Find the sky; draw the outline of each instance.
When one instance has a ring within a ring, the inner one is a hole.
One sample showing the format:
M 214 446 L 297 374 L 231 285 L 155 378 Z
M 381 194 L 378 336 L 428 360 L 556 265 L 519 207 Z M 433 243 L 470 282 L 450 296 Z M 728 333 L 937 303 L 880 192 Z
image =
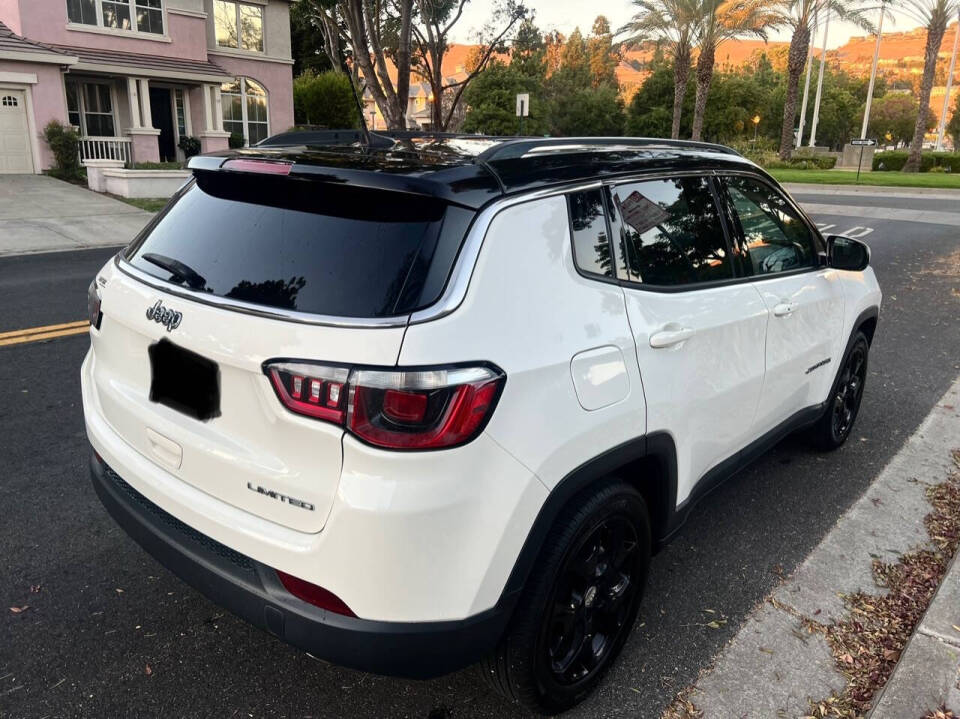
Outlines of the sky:
M 601 13 L 606 16 L 615 30 L 630 20 L 633 13 L 632 4 L 627 0 L 537 0 L 527 0 L 526 5 L 535 11 L 537 25 L 542 31 L 558 30 L 566 36 L 578 25 L 584 34 L 588 33 L 596 16 Z M 468 43 L 474 41 L 477 32 L 487 20 L 493 6 L 493 0 L 471 0 L 464 12 L 464 16 L 458 24 L 453 38 L 457 42 Z M 864 31 L 848 23 L 831 22 L 828 31 L 827 47 L 832 49 L 844 44 L 852 36 L 865 35 Z M 883 32 L 896 32 L 909 30 L 917 27 L 918 23 L 902 14 L 897 16 L 894 23 L 887 19 L 884 24 Z M 786 30 L 770 35 L 771 40 L 790 41 L 790 32 Z M 822 29 L 817 32 L 816 46 L 821 47 Z

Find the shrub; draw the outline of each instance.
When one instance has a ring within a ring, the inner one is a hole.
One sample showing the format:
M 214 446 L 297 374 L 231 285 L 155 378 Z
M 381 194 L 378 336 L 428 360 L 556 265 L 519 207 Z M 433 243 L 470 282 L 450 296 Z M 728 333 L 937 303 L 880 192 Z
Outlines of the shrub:
M 183 164 L 176 161 L 172 161 L 170 162 L 137 162 L 133 164 L 133 169 L 146 170 L 178 170 L 183 169 Z
M 354 128 L 358 126 L 358 113 L 354 91 L 349 76 L 341 72 L 329 71 L 318 74 L 309 69 L 297 77 L 293 84 L 295 121 L 297 124 L 321 126 L 334 129 L 347 128 Z
M 872 170 L 883 171 L 901 171 L 908 158 L 908 151 L 885 151 L 875 153 L 872 165 Z M 920 172 L 927 172 L 935 165 L 934 160 L 933 153 L 923 153 L 921 156 L 921 163 Z
M 58 176 L 67 179 L 76 179 L 82 177 L 79 155 L 79 134 L 71 127 L 63 125 L 60 121 L 53 119 L 43 129 L 43 136 L 54 156 Z
M 201 143 L 198 138 L 190 136 L 182 136 L 179 141 L 178 146 L 183 152 L 187 159 L 201 153 Z
M 236 149 L 243 148 L 245 144 L 245 140 L 242 134 L 238 132 L 231 132 L 228 142 L 229 148 Z
M 827 155 L 795 154 L 788 161 L 780 160 L 776 153 L 764 153 L 759 164 L 768 169 L 790 169 L 813 170 L 827 170 L 835 168 L 837 157 Z

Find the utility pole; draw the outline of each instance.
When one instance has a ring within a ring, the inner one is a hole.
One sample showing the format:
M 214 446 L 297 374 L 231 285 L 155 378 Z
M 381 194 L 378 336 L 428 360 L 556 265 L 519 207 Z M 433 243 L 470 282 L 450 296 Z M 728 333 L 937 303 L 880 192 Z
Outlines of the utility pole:
M 880 13 L 880 18 L 878 26 L 873 60 L 864 113 L 860 138 L 866 138 L 869 121 L 878 63 L 879 52 L 882 34 L 882 29 L 885 12 L 886 0 L 881 2 Z
M 826 60 L 828 29 L 830 16 L 830 12 L 828 7 L 824 23 L 824 29 L 822 41 L 823 46 L 821 54 L 817 88 L 814 109 L 809 145 L 811 148 L 815 147 L 817 126 L 822 93 L 822 89 Z
M 940 151 L 942 147 L 943 136 L 945 131 L 949 101 L 958 49 L 958 42 L 960 42 L 960 11 L 958 11 L 958 23 L 955 33 L 952 56 L 946 83 L 945 94 L 939 123 L 938 127 L 935 151 Z M 954 148 L 955 153 L 958 148 Z
M 815 43 L 815 35 L 817 27 L 817 15 L 815 12 L 810 34 L 811 39 L 808 51 L 806 74 L 798 131 L 796 137 L 796 142 L 795 146 L 798 150 L 802 145 L 802 140 L 804 131 L 806 111 L 808 101 L 812 68 L 812 62 Z

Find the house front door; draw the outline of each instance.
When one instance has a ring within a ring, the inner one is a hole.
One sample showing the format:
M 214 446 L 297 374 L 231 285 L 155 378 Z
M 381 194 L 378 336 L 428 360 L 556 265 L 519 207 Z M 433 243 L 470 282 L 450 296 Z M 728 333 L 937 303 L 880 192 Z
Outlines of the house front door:
M 161 162 L 176 161 L 176 149 L 174 137 L 173 114 L 170 88 L 151 87 L 149 92 L 150 96 L 150 104 L 153 126 L 160 130 L 159 143 L 159 153 Z

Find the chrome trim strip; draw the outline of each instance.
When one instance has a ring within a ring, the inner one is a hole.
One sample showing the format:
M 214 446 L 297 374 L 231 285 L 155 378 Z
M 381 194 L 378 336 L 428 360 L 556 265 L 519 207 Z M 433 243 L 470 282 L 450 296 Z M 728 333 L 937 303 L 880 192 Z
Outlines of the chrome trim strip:
M 346 318 L 312 314 L 277 308 L 272 308 L 199 292 L 178 286 L 144 272 L 117 255 L 114 260 L 117 268 L 130 277 L 162 292 L 207 305 L 270 319 L 293 322 L 309 325 L 328 326 L 343 328 L 388 328 L 405 327 L 410 319 L 410 315 L 376 318 Z
M 517 205 L 571 192 L 581 191 L 602 187 L 602 182 L 597 180 L 560 187 L 555 187 L 526 193 L 497 200 L 483 209 L 474 221 L 459 253 L 443 293 L 437 302 L 427 308 L 414 312 L 410 316 L 410 324 L 417 324 L 441 318 L 455 311 L 463 301 L 467 293 L 477 259 L 490 226 L 497 215 L 502 211 Z

